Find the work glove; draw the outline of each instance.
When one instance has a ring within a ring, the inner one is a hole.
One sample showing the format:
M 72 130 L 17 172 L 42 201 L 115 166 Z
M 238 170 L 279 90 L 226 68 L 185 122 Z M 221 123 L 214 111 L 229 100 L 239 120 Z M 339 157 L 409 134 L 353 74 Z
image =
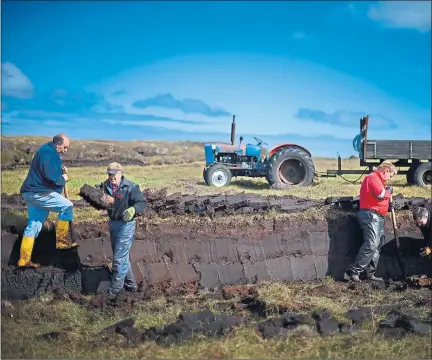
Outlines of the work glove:
M 62 174 L 67 174 L 67 170 L 66 166 L 63 166 L 62 169 Z
M 388 212 L 391 212 L 393 209 L 393 203 L 391 202 L 389 202 Z
M 427 247 L 420 249 L 422 250 L 419 255 L 422 257 L 428 256 L 431 255 L 432 251 L 430 247 L 427 246 Z
M 109 195 L 105 193 L 104 194 L 101 199 L 101 201 L 105 203 L 106 204 L 113 204 L 115 202 L 114 198 Z
M 387 186 L 386 185 L 385 190 L 388 190 L 392 195 L 393 193 L 393 187 L 391 186 Z
M 123 220 L 126 222 L 131 221 L 133 217 L 135 214 L 135 209 L 133 206 L 124 211 L 123 216 Z

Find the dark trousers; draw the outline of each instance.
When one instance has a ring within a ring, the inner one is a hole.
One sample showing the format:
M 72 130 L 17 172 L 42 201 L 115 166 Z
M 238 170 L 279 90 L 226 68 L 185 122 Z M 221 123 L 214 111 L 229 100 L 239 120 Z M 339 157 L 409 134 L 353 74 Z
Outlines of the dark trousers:
M 384 234 L 384 217 L 383 217 L 372 211 L 366 210 L 360 210 L 358 214 L 358 218 L 360 226 L 363 232 L 363 243 L 353 264 L 349 267 L 348 271 L 358 275 L 365 272 L 367 277 L 375 273 L 379 260 L 381 247 L 381 239 Z

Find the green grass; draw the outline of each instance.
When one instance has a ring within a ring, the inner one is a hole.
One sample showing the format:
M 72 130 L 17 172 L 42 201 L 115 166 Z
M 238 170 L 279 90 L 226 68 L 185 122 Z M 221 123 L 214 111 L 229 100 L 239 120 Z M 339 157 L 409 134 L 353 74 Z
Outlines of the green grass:
M 49 295 L 39 299 L 11 303 L 14 309 L 10 312 L 2 311 L 2 345 L 1 354 L 3 358 L 79 358 L 88 359 L 111 358 L 121 359 L 164 358 L 371 358 L 403 359 L 414 358 L 431 358 L 431 338 L 411 335 L 401 340 L 384 340 L 373 334 L 374 326 L 370 324 L 353 336 L 322 337 L 305 332 L 297 334 L 285 341 L 263 340 L 249 327 L 241 327 L 232 334 L 221 339 L 209 339 L 167 348 L 159 346 L 152 342 L 142 343 L 135 347 L 125 347 L 123 336 L 113 335 L 107 339 L 97 335 L 99 331 L 116 321 L 129 316 L 135 316 L 137 326 L 143 328 L 155 325 L 162 325 L 174 321 L 180 311 L 208 308 L 218 311 L 220 301 L 191 298 L 180 299 L 173 304 L 161 298 L 142 303 L 130 313 L 125 313 L 118 309 L 103 312 L 90 310 L 68 301 L 50 301 Z M 175 192 L 205 194 L 236 192 L 251 192 L 266 195 L 291 195 L 321 199 L 331 196 L 358 196 L 361 180 L 352 184 L 340 178 L 322 178 L 315 186 L 288 190 L 271 190 L 263 179 L 238 178 L 228 187 L 221 189 L 205 186 L 202 177 L 203 162 L 182 165 L 125 166 L 126 176 L 140 185 L 141 189 L 150 188 L 155 189 L 167 187 L 170 193 Z M 390 293 L 382 291 L 348 290 L 345 285 L 326 279 L 324 291 L 317 283 L 265 284 L 260 286 L 259 297 L 275 309 L 283 307 L 297 311 L 307 311 L 311 309 L 324 309 L 334 313 L 339 320 L 344 319 L 344 312 L 353 307 L 391 303 L 400 303 L 422 318 L 426 318 L 428 308 L 414 306 L 415 301 L 423 292 L 409 291 L 402 293 Z M 79 189 L 84 184 L 94 185 L 105 180 L 105 167 L 85 167 L 79 168 L 69 168 L 69 192 L 72 199 L 80 199 Z M 18 193 L 28 170 L 2 171 L 1 191 L 9 194 Z M 430 197 L 430 189 L 406 185 L 405 176 L 397 176 L 390 182 L 394 187 L 395 194 L 400 193 L 407 197 L 413 196 Z M 2 211 L 2 227 L 19 223 L 24 227 L 26 220 L 26 211 Z M 106 218 L 100 218 L 97 211 L 91 208 L 81 209 L 75 208 L 75 221 L 94 219 L 106 222 Z M 39 340 L 36 336 L 48 331 L 57 331 L 71 326 L 71 331 L 60 340 Z M 315 159 L 318 172 L 337 168 L 337 161 L 332 159 Z M 222 223 L 255 220 L 242 216 L 218 219 Z M 302 218 L 314 219 L 323 216 L 313 209 L 303 213 Z M 343 168 L 358 168 L 358 159 L 343 160 Z M 281 217 L 286 215 L 269 213 L 264 218 Z M 192 226 L 194 220 L 176 219 Z M 358 175 L 347 176 L 350 181 L 357 179 Z M 48 220 L 55 220 L 55 215 L 51 214 Z M 172 219 L 159 219 L 158 221 L 172 221 Z M 374 319 L 375 326 L 380 318 Z
M 244 191 L 268 195 L 284 195 L 289 194 L 301 197 L 307 197 L 321 199 L 331 196 L 358 196 L 362 178 L 354 183 L 348 182 L 339 177 L 335 178 L 320 178 L 319 184 L 309 187 L 295 187 L 289 190 L 276 190 L 270 189 L 265 179 L 257 179 L 241 177 L 234 178 L 230 186 L 222 188 L 209 187 L 204 183 L 202 175 L 203 167 L 202 163 L 197 162 L 189 164 L 169 165 L 125 166 L 125 176 L 139 184 L 141 188 L 160 188 L 167 187 L 170 193 L 176 192 L 204 194 L 215 193 L 238 192 Z M 79 199 L 79 188 L 86 183 L 92 185 L 100 183 L 106 179 L 105 167 L 77 167 L 68 169 L 69 180 L 68 186 L 71 199 Z M 25 178 L 28 170 L 22 170 L 2 171 L 2 192 L 9 194 L 18 193 L 21 185 Z M 421 188 L 417 186 L 406 186 L 405 175 L 398 175 L 388 183 L 394 186 L 394 194 L 401 193 L 405 196 L 421 196 L 426 197 L 430 196 L 430 188 Z M 319 158 L 315 160 L 317 171 L 323 172 L 327 169 L 334 169 L 338 166 L 336 160 Z M 350 169 L 358 169 L 358 159 L 343 160 L 343 168 Z M 346 175 L 345 178 L 350 181 L 356 180 L 360 175 Z
M 231 335 L 218 339 L 199 339 L 180 345 L 168 347 L 159 346 L 153 342 L 140 343 L 136 346 L 126 346 L 121 335 L 99 335 L 100 330 L 130 315 L 136 319 L 135 326 L 142 329 L 152 326 L 160 326 L 173 322 L 181 311 L 195 311 L 207 308 L 217 313 L 231 314 L 233 310 L 220 311 L 220 306 L 237 300 L 216 300 L 190 294 L 173 303 L 168 303 L 163 296 L 146 302 L 142 302 L 130 312 L 115 309 L 108 311 L 88 310 L 81 306 L 68 301 L 51 301 L 51 297 L 46 295 L 43 298 L 12 304 L 13 309 L 6 312 L 2 311 L 2 358 L 74 358 L 91 359 L 110 358 L 115 359 L 168 358 L 328 358 L 336 359 L 361 358 L 413 359 L 430 358 L 431 350 L 430 336 L 422 336 L 410 335 L 401 340 L 385 340 L 374 334 L 378 322 L 382 315 L 377 314 L 354 335 L 343 335 L 322 337 L 304 327 L 285 341 L 275 339 L 265 340 L 256 334 L 249 324 L 236 329 Z M 353 307 L 394 303 L 402 304 L 406 310 L 411 308 L 414 315 L 423 319 L 427 316 L 426 311 L 413 306 L 414 302 L 421 298 L 428 298 L 428 292 L 410 290 L 403 293 L 392 293 L 385 291 L 379 291 L 366 293 L 361 290 L 347 290 L 345 286 L 328 279 L 319 282 L 282 284 L 264 283 L 258 286 L 259 298 L 271 304 L 277 304 L 301 312 L 307 312 L 313 310 L 329 310 L 341 321 L 346 321 L 345 312 Z M 70 331 L 58 340 L 40 340 L 36 336 L 49 331 L 59 331 L 66 328 Z M 251 323 L 255 323 L 262 320 L 256 319 Z
M 142 190 L 146 188 L 158 189 L 167 187 L 169 192 L 195 193 L 199 195 L 222 193 L 236 193 L 240 192 L 255 193 L 265 195 L 294 195 L 300 197 L 306 197 L 314 199 L 324 199 L 330 196 L 358 196 L 362 178 L 353 184 L 339 177 L 335 178 L 320 178 L 319 183 L 309 187 L 295 187 L 289 190 L 278 190 L 270 189 L 265 179 L 259 179 L 240 177 L 234 178 L 230 186 L 222 188 L 208 187 L 202 177 L 203 163 L 196 162 L 191 164 L 173 165 L 125 166 L 125 176 L 138 184 Z M 106 178 L 104 167 L 72 167 L 68 169 L 69 180 L 68 185 L 69 195 L 72 200 L 80 200 L 79 191 L 84 184 L 93 185 L 102 183 Z M 18 193 L 28 170 L 16 170 L 2 171 L 1 191 L 7 194 Z M 430 187 L 426 188 L 415 186 L 406 186 L 405 175 L 398 175 L 388 183 L 394 186 L 394 194 L 400 193 L 407 197 L 417 196 L 422 197 L 430 197 Z M 75 220 L 79 221 L 89 219 L 96 220 L 100 219 L 99 214 L 96 210 L 89 208 L 75 208 Z M 337 169 L 337 159 L 323 159 L 317 158 L 315 162 L 318 171 L 323 172 L 328 169 Z M 358 159 L 350 159 L 342 161 L 342 167 L 348 169 L 358 169 Z M 352 182 L 360 177 L 358 175 L 347 175 L 343 177 Z

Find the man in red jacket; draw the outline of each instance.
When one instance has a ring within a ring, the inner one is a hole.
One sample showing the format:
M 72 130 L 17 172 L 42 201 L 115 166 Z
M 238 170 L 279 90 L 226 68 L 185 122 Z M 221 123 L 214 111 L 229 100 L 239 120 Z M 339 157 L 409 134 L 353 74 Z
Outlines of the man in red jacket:
M 383 279 L 375 276 L 375 273 L 380 255 L 381 243 L 381 238 L 384 233 L 384 217 L 389 210 L 389 202 L 393 190 L 391 186 L 386 186 L 386 182 L 395 175 L 397 174 L 397 170 L 393 164 L 389 161 L 385 161 L 378 166 L 377 170 L 366 176 L 362 183 L 360 190 L 360 207 L 358 217 L 361 228 L 363 232 L 363 243 L 360 248 L 354 263 L 350 265 L 345 274 L 345 279 L 360 282 L 360 275 L 365 274 L 367 279 L 375 281 L 383 281 Z

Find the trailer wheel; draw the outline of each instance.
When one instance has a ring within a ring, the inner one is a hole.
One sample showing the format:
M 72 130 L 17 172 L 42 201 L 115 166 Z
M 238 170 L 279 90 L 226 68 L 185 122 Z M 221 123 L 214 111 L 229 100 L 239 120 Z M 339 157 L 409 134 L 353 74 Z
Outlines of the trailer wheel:
M 266 178 L 270 185 L 271 186 L 279 189 L 288 188 L 294 185 L 299 186 L 309 186 L 313 184 L 315 173 L 315 167 L 311 158 L 307 153 L 300 149 L 295 147 L 289 147 L 281 150 L 271 157 L 268 163 L 267 174 Z
M 411 185 L 415 185 L 415 177 L 414 177 L 416 169 L 418 168 L 419 164 L 413 164 L 409 169 L 406 175 L 406 179 L 408 184 Z
M 432 163 L 430 162 L 425 162 L 427 163 L 423 163 L 417 167 L 417 168 L 414 175 L 415 184 L 419 186 L 424 187 L 432 184 Z
M 222 164 L 215 164 L 210 166 L 207 170 L 208 171 L 204 170 L 204 179 L 208 186 L 212 186 L 219 187 L 228 186 L 231 182 L 232 178 L 232 174 L 230 169 L 226 166 Z

